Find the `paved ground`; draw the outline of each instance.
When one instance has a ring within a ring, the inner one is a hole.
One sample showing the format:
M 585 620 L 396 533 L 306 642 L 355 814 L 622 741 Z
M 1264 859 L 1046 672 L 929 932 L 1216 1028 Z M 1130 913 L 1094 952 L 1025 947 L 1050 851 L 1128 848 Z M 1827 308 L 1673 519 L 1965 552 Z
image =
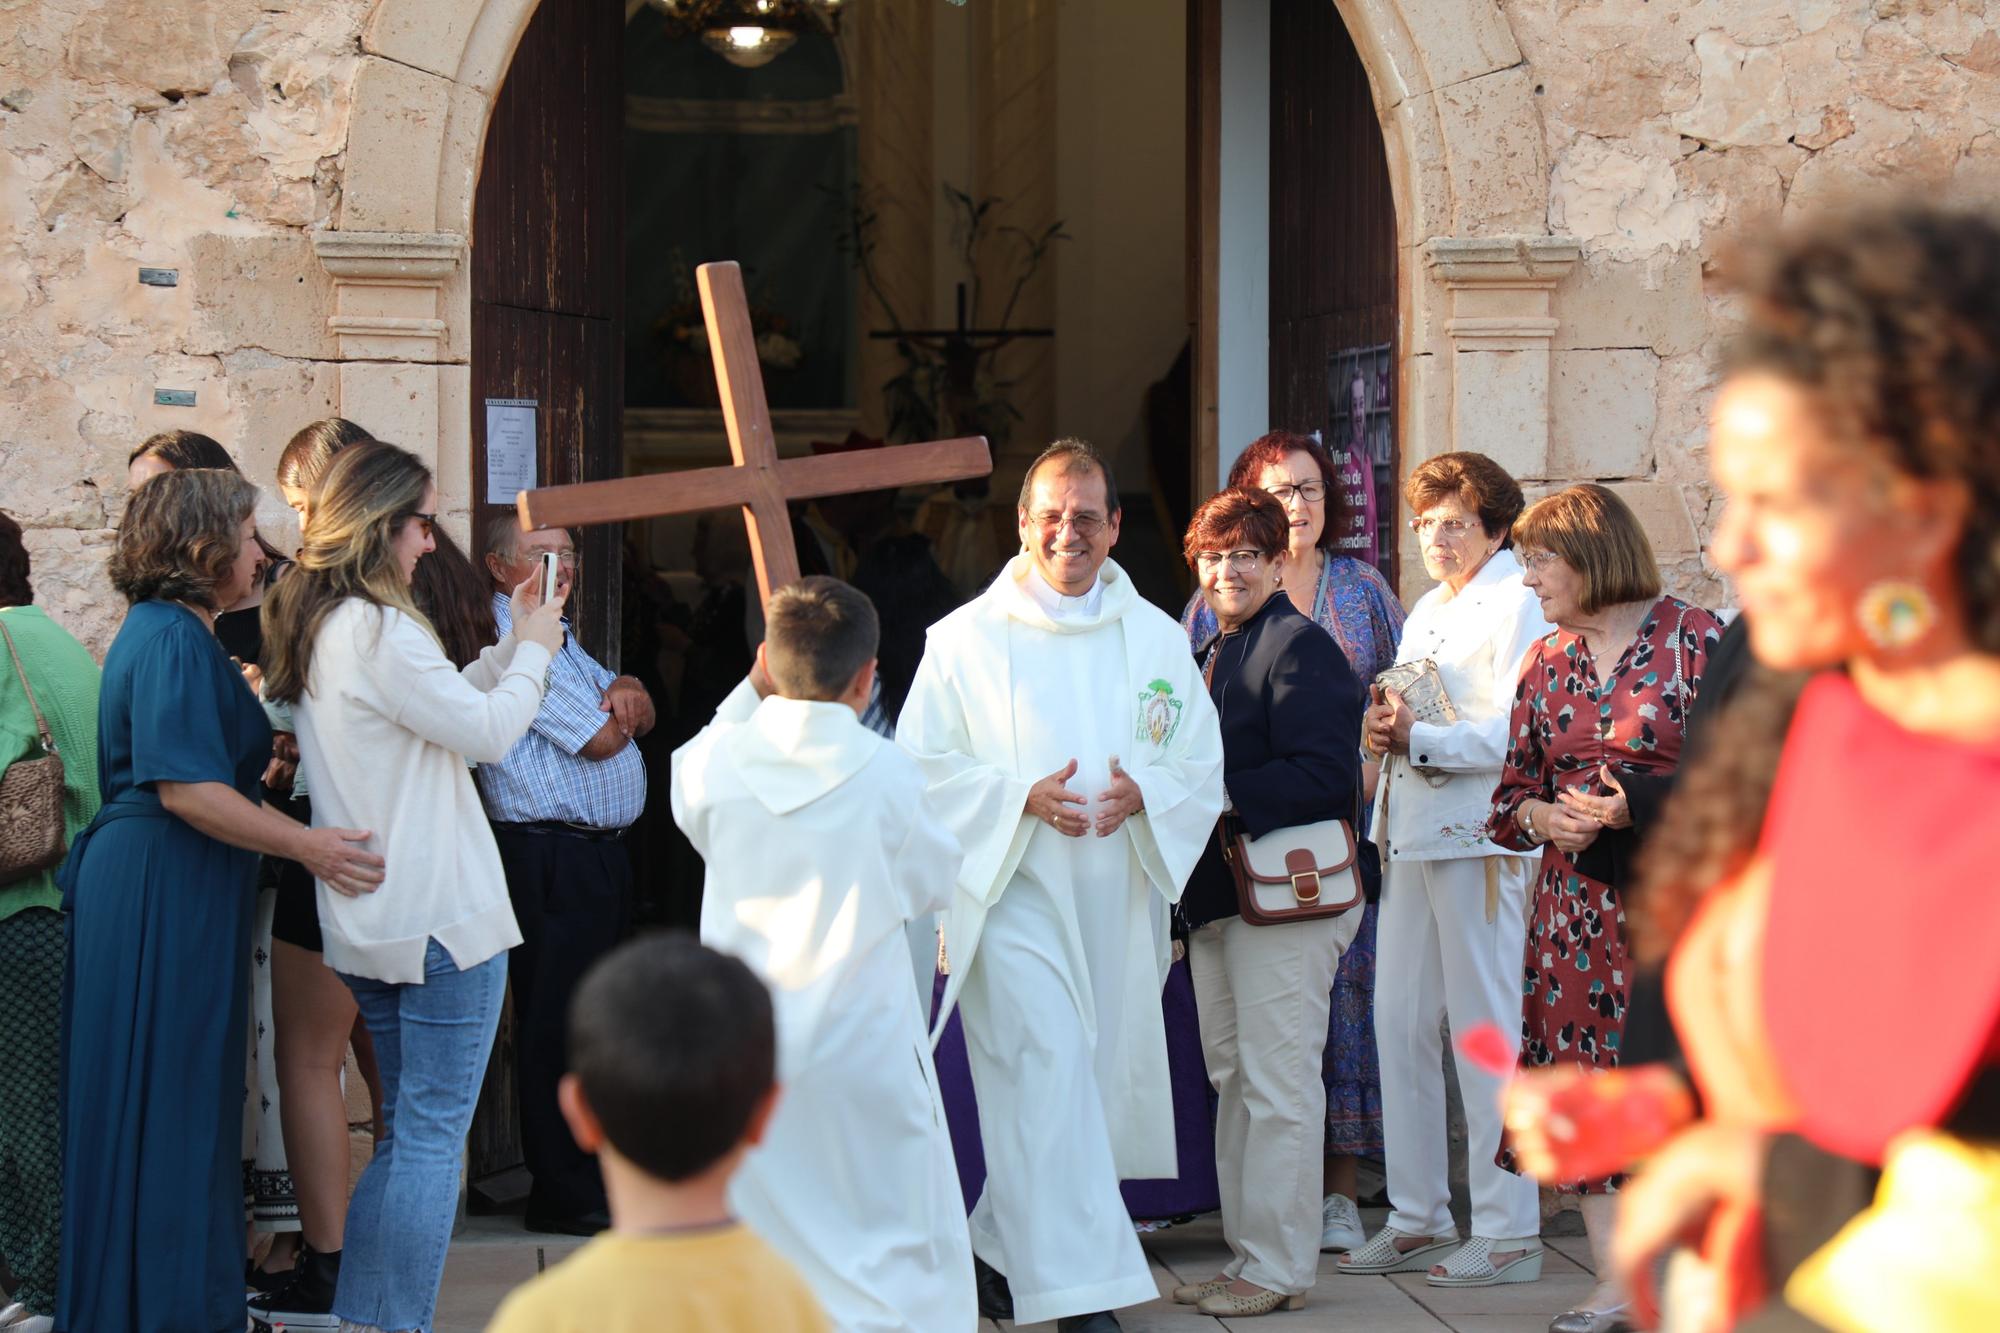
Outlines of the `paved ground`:
M 1541 1282 L 1464 1290 L 1434 1290 L 1417 1274 L 1356 1278 L 1335 1273 L 1334 1255 L 1322 1255 L 1321 1278 L 1304 1311 L 1275 1314 L 1264 1319 L 1225 1321 L 1204 1317 L 1165 1298 L 1172 1286 L 1212 1275 L 1227 1253 L 1214 1215 L 1144 1238 L 1163 1297 L 1156 1303 L 1119 1312 L 1127 1333 L 1209 1333 L 1230 1327 L 1267 1333 L 1426 1333 L 1543 1333 L 1551 1317 L 1584 1297 L 1592 1285 L 1587 1245 L 1581 1237 L 1550 1238 Z M 523 1235 L 516 1217 L 475 1218 L 452 1246 L 435 1333 L 478 1333 L 505 1294 L 572 1251 L 578 1242 Z M 1382 1210 L 1363 1210 L 1370 1232 L 1382 1223 Z M 1053 1323 L 1020 1327 L 1038 1333 L 1053 1333 Z M 986 1333 L 1002 1333 L 1012 1325 L 986 1323 Z

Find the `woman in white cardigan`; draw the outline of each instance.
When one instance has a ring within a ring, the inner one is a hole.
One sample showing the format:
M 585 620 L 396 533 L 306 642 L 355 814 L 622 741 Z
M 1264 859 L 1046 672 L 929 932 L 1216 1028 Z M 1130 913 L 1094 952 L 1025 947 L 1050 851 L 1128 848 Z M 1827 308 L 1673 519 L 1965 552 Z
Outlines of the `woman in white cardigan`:
M 1520 667 L 1528 648 L 1551 631 L 1509 545 L 1509 530 L 1525 504 L 1520 486 L 1485 455 L 1456 452 L 1430 459 L 1411 474 L 1404 487 L 1425 568 L 1439 584 L 1418 601 L 1404 627 L 1397 663 L 1434 662 L 1458 719 L 1451 723 L 1418 721 L 1407 701 L 1374 689 L 1363 729 L 1364 749 L 1385 761 L 1370 834 L 1380 846 L 1385 880 L 1379 909 L 1375 1018 L 1381 1077 L 1389 1220 L 1367 1245 L 1340 1258 L 1340 1272 L 1367 1274 L 1424 1270 L 1433 1286 L 1472 1286 L 1536 1280 L 1542 1268 L 1537 1186 L 1498 1167 L 1501 1079 L 1459 1059 L 1455 1064 L 1467 1120 L 1473 1236 L 1462 1245 L 1449 1211 L 1448 1155 L 1440 1022 L 1459 1035 L 1489 1022 L 1511 1037 L 1521 1028 L 1523 952 L 1534 859 L 1490 842 L 1486 826 L 1507 745 L 1507 730 Z
M 526 732 L 540 708 L 546 672 L 560 641 L 560 599 L 541 605 L 529 581 L 514 591 L 514 631 L 460 673 L 411 599 L 408 583 L 418 560 L 432 548 L 437 494 L 426 466 L 404 450 L 370 441 L 342 451 L 320 485 L 297 570 L 266 598 L 266 696 L 293 705 L 303 772 L 313 794 L 314 822 L 372 828 L 388 865 L 379 892 L 353 899 L 317 889 L 327 960 L 353 992 L 373 1038 L 380 1067 L 385 1135 L 351 1197 L 333 1311 L 347 1327 L 388 1332 L 430 1328 L 455 1209 L 460 1156 L 497 1026 L 506 975 L 505 952 L 520 942 L 502 868 L 467 762 L 498 762 Z

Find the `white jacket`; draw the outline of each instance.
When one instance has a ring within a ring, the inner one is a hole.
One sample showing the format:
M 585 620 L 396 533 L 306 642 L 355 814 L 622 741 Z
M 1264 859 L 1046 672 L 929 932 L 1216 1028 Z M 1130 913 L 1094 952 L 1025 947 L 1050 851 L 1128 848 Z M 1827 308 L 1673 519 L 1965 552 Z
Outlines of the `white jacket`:
M 386 858 L 385 881 L 374 893 L 348 898 L 319 883 L 317 897 L 328 967 L 393 984 L 422 984 L 427 943 L 434 937 L 463 971 L 521 943 L 498 852 L 466 760 L 497 763 L 526 732 L 539 710 L 550 655 L 542 645 L 508 636 L 459 672 L 428 630 L 402 613 L 350 598 L 328 613 L 314 641 L 309 687 L 293 709 L 301 760 L 310 788 L 314 825 L 367 829 L 374 835 L 364 846 Z
M 1420 598 L 1405 624 L 1396 662 L 1433 660 L 1460 720 L 1453 724 L 1413 723 L 1408 755 L 1390 755 L 1383 767 L 1370 833 L 1386 861 L 1451 859 L 1490 856 L 1540 856 L 1540 849 L 1518 853 L 1494 844 L 1485 833 L 1508 744 L 1508 728 L 1521 666 L 1528 649 L 1555 629 L 1541 614 L 1537 597 L 1523 585 L 1521 566 L 1511 549 L 1497 551 L 1455 597 L 1441 584 Z

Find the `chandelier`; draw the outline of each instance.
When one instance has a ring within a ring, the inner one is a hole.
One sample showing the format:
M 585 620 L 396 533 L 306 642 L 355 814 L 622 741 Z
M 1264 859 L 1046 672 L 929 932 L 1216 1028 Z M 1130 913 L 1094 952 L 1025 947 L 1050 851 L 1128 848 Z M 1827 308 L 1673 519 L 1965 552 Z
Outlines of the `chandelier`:
M 766 65 L 793 45 L 801 31 L 812 29 L 835 34 L 845 0 L 648 0 L 666 18 L 669 35 L 676 38 L 698 35 L 705 46 L 731 63 L 746 69 Z

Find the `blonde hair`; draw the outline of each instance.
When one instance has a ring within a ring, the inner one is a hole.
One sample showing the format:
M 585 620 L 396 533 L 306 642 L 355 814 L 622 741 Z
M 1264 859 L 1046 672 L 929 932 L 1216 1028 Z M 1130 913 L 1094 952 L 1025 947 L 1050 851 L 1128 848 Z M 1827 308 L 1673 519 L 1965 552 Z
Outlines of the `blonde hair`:
M 347 598 L 359 598 L 380 609 L 390 607 L 413 619 L 436 638 L 436 631 L 416 604 L 397 565 L 392 543 L 401 525 L 420 510 L 432 474 L 413 454 L 392 445 L 367 440 L 340 450 L 320 483 L 296 569 L 276 586 L 263 602 L 264 688 L 268 699 L 294 703 L 308 690 L 313 643 L 326 616 Z
M 1580 607 L 1585 614 L 1594 614 L 1607 606 L 1656 599 L 1663 587 L 1655 555 L 1636 515 L 1616 493 L 1592 482 L 1569 487 L 1534 503 L 1515 521 L 1512 531 L 1516 547 L 1550 551 L 1575 569 L 1584 581 Z

